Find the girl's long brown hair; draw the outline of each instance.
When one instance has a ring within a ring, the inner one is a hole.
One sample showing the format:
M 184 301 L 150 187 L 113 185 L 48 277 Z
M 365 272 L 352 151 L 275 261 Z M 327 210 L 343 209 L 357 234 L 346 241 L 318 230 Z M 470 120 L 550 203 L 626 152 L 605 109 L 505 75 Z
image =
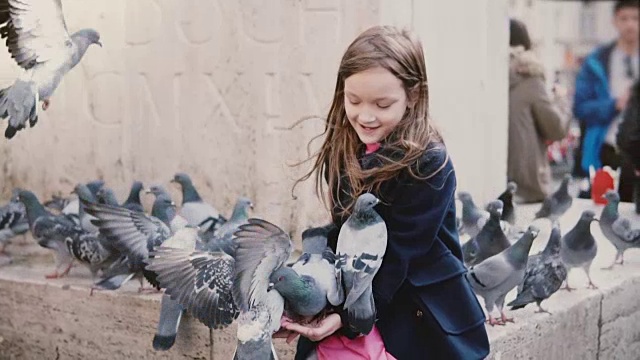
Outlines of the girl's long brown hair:
M 412 176 L 418 178 L 428 178 L 434 174 L 417 174 L 415 165 L 425 152 L 428 144 L 434 141 L 442 141 L 440 134 L 429 121 L 428 108 L 428 89 L 425 62 L 421 43 L 412 32 L 390 26 L 375 26 L 363 32 L 350 44 L 342 58 L 339 68 L 333 101 L 326 120 L 324 132 L 320 136 L 325 135 L 324 141 L 319 151 L 314 156 L 313 168 L 294 184 L 294 188 L 299 182 L 307 180 L 315 173 L 315 184 L 318 195 L 325 195 L 322 177 L 327 176 L 328 191 L 330 196 L 321 196 L 324 201 L 329 200 L 329 207 L 332 211 L 337 208 L 340 214 L 349 214 L 357 197 L 364 192 L 369 191 L 378 192 L 382 183 L 395 177 L 403 170 L 407 169 Z M 362 170 L 357 158 L 358 148 L 362 146 L 355 131 L 350 124 L 345 113 L 344 100 L 344 82 L 349 76 L 374 67 L 384 67 L 402 81 L 408 98 L 408 106 L 402 119 L 384 141 L 384 148 L 401 156 L 392 158 L 378 154 L 383 166 L 368 170 Z M 335 196 L 344 193 L 348 196 Z

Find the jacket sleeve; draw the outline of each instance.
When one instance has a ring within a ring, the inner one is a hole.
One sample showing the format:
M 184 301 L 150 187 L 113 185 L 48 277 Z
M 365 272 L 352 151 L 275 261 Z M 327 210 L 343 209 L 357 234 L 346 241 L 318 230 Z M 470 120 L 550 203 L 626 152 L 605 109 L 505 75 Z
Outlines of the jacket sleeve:
M 583 64 L 576 78 L 573 110 L 574 116 L 584 123 L 588 126 L 599 125 L 608 125 L 618 112 L 615 107 L 616 99 L 611 97 L 598 97 L 595 90 L 596 75 L 588 68 L 587 64 Z
M 544 82 L 540 77 L 531 78 L 531 94 L 532 114 L 540 136 L 545 140 L 557 141 L 562 139 L 567 135 L 569 121 L 568 117 L 560 112 L 560 110 L 556 105 L 552 103 L 545 88 Z

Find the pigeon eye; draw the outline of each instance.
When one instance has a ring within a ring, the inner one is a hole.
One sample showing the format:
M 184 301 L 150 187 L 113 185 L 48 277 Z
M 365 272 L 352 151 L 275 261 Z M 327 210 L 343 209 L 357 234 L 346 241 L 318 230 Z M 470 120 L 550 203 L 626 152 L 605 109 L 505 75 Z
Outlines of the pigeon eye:
M 284 280 L 284 276 L 280 276 L 278 279 L 279 282 Z

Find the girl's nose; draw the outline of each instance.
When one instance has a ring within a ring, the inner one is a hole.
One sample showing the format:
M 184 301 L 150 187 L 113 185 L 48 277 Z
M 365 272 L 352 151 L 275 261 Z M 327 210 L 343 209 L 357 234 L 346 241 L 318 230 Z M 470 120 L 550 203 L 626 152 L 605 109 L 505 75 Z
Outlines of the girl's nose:
M 359 120 L 363 123 L 370 123 L 375 121 L 376 120 L 374 115 L 369 113 L 362 113 L 360 114 L 359 115 Z

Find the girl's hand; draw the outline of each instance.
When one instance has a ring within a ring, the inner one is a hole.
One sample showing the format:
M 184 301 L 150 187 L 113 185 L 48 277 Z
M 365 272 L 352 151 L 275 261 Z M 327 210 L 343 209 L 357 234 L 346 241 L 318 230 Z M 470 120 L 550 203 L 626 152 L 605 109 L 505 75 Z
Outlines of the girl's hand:
M 315 342 L 319 341 L 329 336 L 342 327 L 342 322 L 340 316 L 334 312 L 318 322 L 307 326 L 283 320 L 282 324 L 285 329 L 295 332 L 295 333 L 303 336 Z M 290 343 L 295 339 L 295 335 L 293 338 L 288 338 L 286 342 Z

